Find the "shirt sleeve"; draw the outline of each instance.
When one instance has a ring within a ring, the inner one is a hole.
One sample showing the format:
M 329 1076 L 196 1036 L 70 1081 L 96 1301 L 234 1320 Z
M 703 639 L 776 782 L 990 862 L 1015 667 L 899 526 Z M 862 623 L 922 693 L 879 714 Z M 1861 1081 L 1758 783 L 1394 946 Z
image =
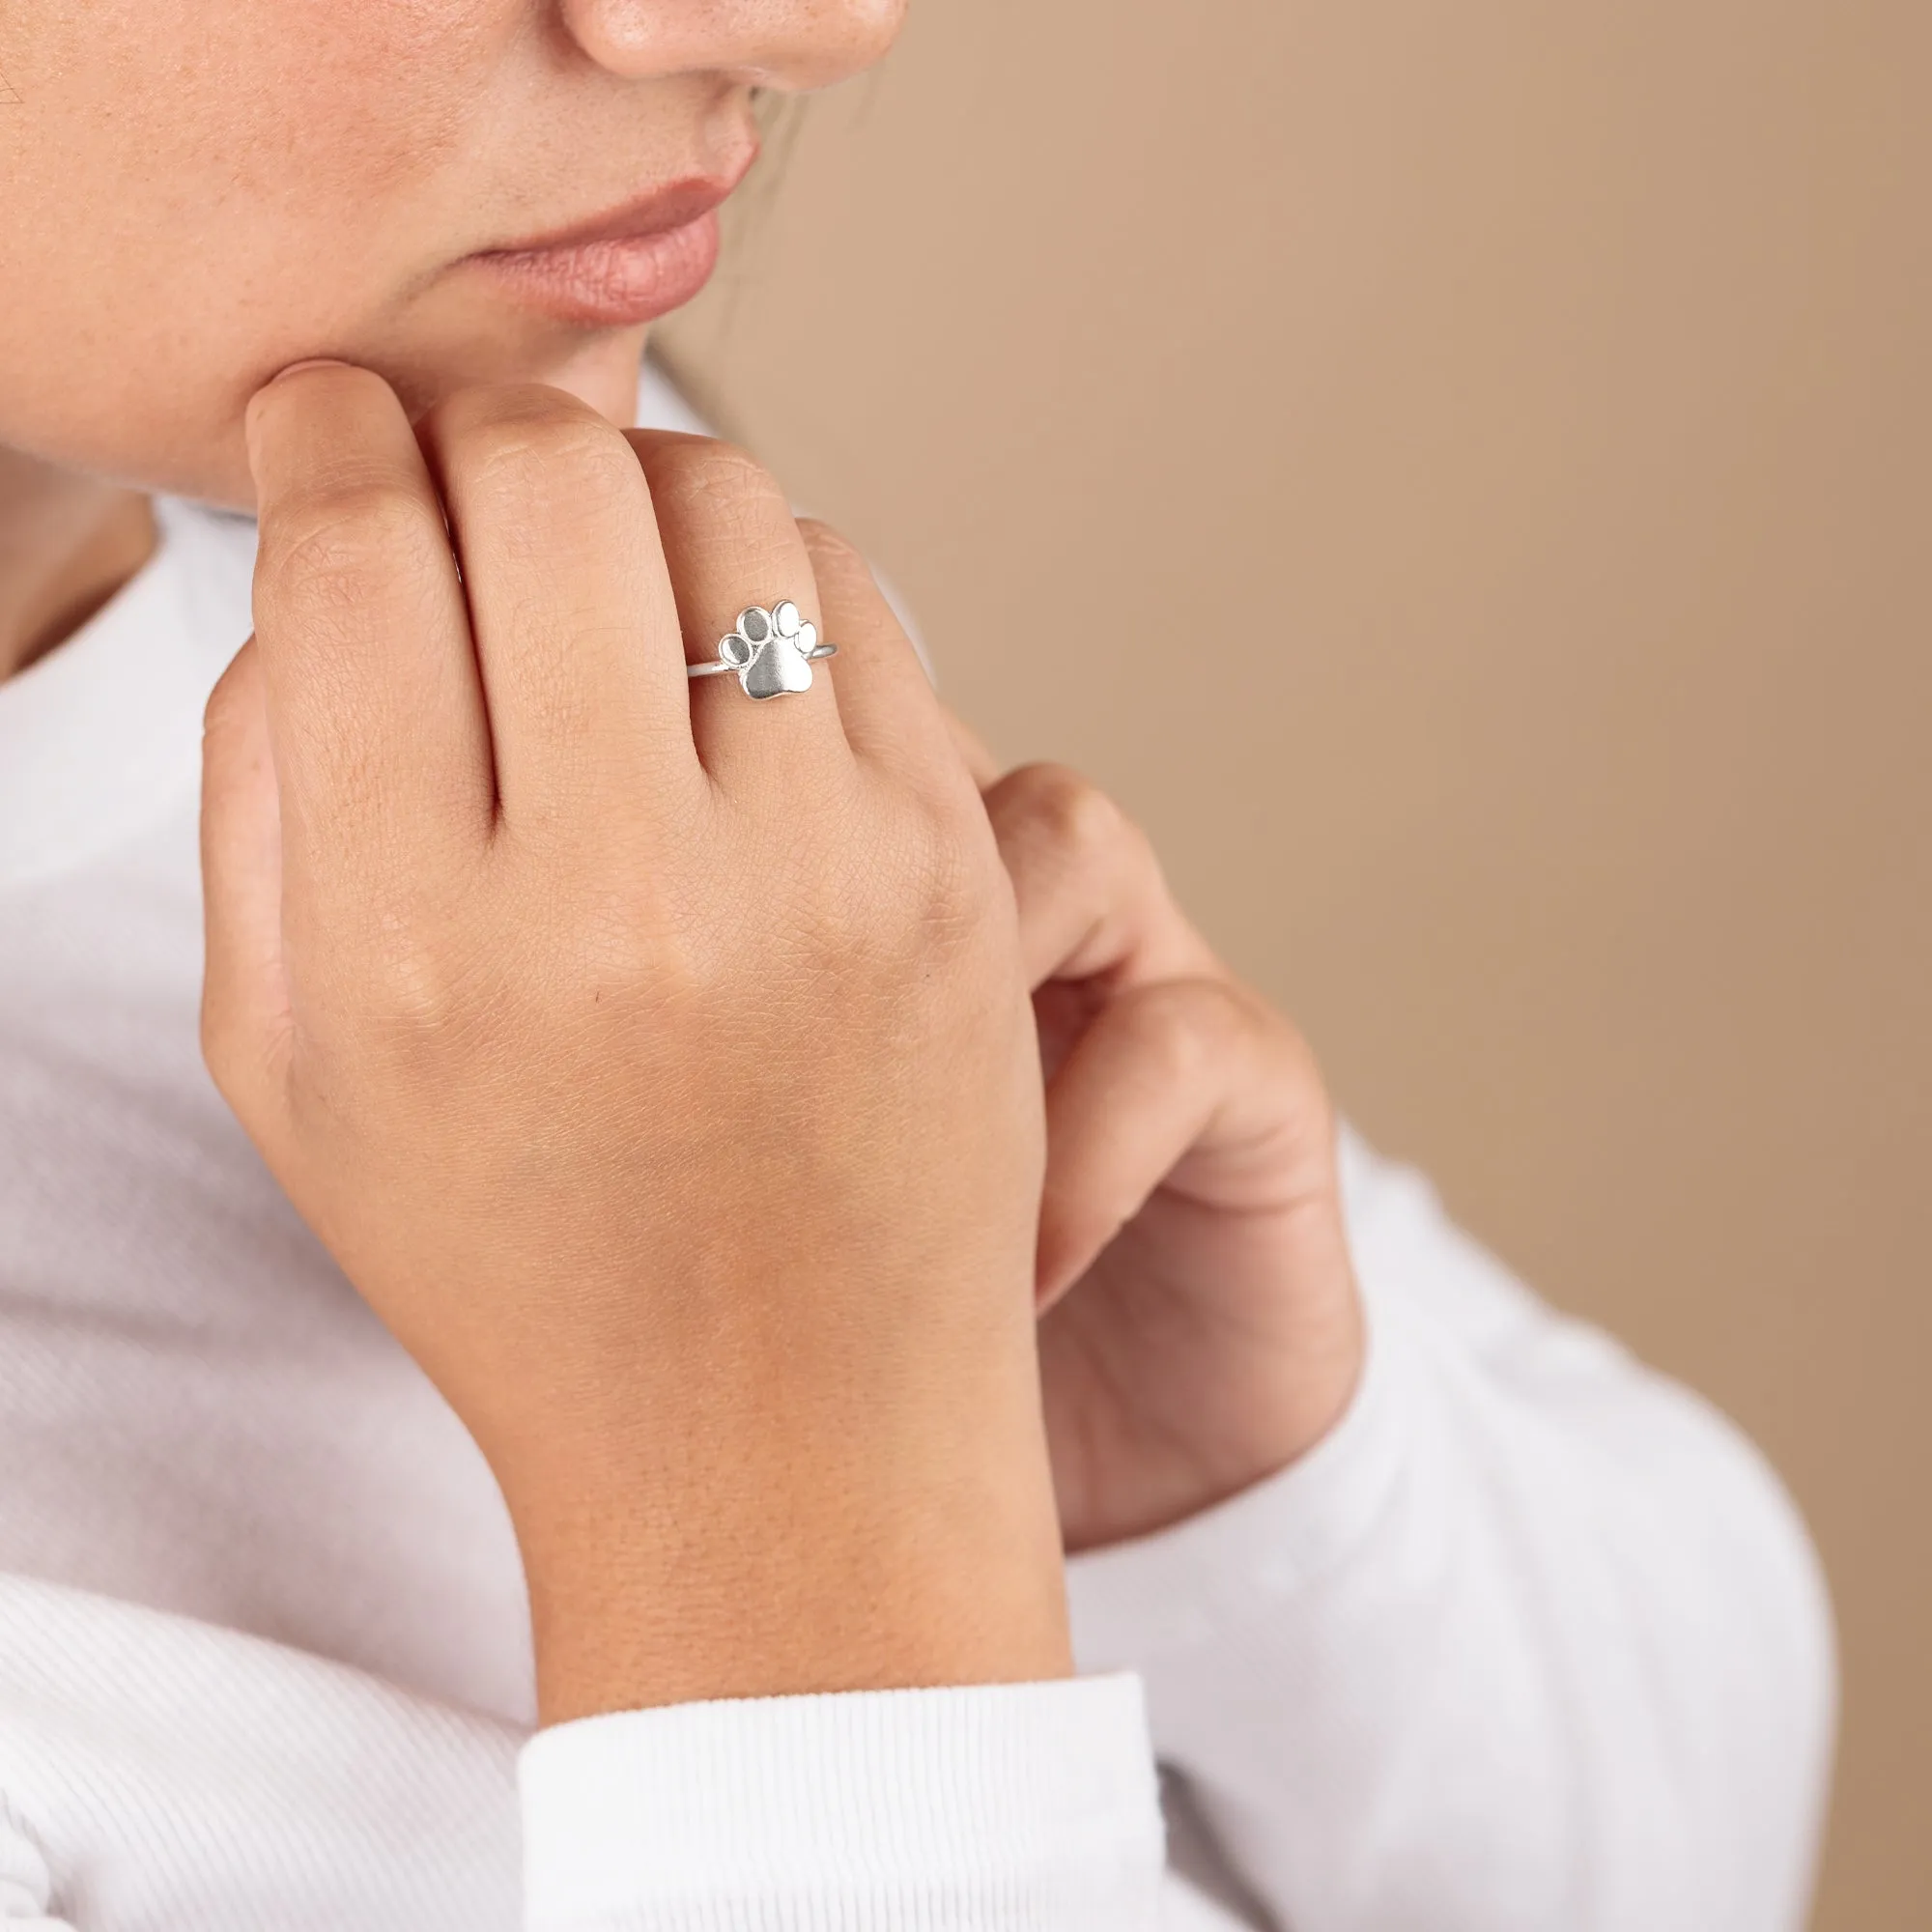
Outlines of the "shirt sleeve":
M 854 1693 L 695 1704 L 582 1719 L 539 1733 L 524 1749 L 521 1767 L 526 1932 L 1153 1932 L 1160 1913 L 1164 1835 L 1140 1684 L 1129 1675 L 1063 1683 Z
M 1166 1534 L 1076 1559 L 1068 1581 L 1082 1664 L 1144 1672 L 1154 1745 L 1259 1912 L 1300 1932 L 1422 1925 L 1458 1932 L 1794 1932 L 1805 1916 L 1834 1722 L 1833 1640 L 1825 1590 L 1804 1528 L 1768 1467 L 1725 1419 L 1583 1325 L 1554 1316 L 1448 1222 L 1425 1184 L 1346 1143 L 1345 1194 L 1372 1335 L 1364 1380 L 1338 1429 L 1290 1471 Z

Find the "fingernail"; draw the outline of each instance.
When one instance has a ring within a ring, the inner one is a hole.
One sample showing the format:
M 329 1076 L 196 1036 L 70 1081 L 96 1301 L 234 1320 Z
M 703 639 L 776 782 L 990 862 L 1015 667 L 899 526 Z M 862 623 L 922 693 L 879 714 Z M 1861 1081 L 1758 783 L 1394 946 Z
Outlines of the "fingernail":
M 305 358 L 294 362 L 279 370 L 265 386 L 270 386 L 301 372 L 319 368 L 349 368 L 355 366 L 339 358 L 321 356 Z

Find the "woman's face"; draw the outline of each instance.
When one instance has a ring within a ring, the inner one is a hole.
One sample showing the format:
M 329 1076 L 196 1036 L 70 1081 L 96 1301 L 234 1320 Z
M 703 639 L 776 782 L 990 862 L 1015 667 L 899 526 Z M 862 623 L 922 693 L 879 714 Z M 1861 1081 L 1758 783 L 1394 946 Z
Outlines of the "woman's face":
M 415 409 L 463 383 L 527 379 L 556 384 L 627 421 L 646 322 L 696 292 L 716 245 L 711 209 L 739 180 L 754 153 L 752 90 L 822 86 L 876 60 L 895 37 L 904 0 L 0 0 L 0 443 L 130 483 L 242 505 L 251 497 L 240 434 L 245 398 L 276 369 L 303 356 L 337 355 L 384 372 Z

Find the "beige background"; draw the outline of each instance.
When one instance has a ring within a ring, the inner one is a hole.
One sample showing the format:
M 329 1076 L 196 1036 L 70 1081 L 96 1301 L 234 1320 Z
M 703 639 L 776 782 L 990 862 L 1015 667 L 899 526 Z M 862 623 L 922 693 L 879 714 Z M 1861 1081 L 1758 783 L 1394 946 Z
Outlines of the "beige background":
M 814 104 L 716 291 L 666 338 L 678 368 L 807 502 L 858 535 L 917 603 L 953 699 L 1009 756 L 1060 755 L 1093 772 L 1143 815 L 1208 927 L 1312 1033 L 1352 1112 L 1386 1148 L 1427 1163 L 1461 1214 L 1561 1303 L 1600 1318 L 1726 1405 L 1763 1440 L 1809 1512 L 1836 1582 L 1848 1678 L 1842 1776 L 1819 1923 L 1839 1932 L 1932 1922 L 1932 10 L 1921 0 L 921 0 L 900 51 L 875 79 Z

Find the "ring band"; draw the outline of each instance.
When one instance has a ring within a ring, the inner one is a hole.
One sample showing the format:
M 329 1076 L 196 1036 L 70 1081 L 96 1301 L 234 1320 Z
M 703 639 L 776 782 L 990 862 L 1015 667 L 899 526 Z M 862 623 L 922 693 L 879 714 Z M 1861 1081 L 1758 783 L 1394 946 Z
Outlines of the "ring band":
M 811 662 L 837 654 L 837 644 L 820 641 L 815 626 L 803 618 L 795 603 L 784 599 L 769 610 L 755 605 L 740 612 L 735 629 L 719 640 L 717 660 L 687 665 L 687 677 L 695 679 L 735 671 L 746 694 L 757 700 L 809 690 L 813 682 Z

